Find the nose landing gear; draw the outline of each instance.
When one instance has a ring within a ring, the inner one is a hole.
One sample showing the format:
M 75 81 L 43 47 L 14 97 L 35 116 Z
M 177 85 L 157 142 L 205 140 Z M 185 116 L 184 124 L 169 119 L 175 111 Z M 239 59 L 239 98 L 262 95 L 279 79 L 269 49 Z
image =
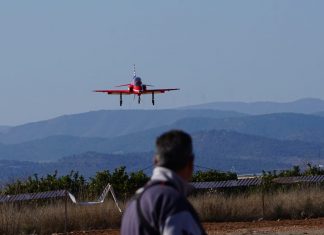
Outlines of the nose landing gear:
M 152 104 L 154 107 L 155 103 L 154 92 L 152 92 Z M 123 102 L 122 97 L 122 93 L 120 93 L 120 106 L 122 106 Z M 142 103 L 141 102 L 141 97 L 139 94 L 138 99 L 138 104 Z M 134 98 L 135 100 L 135 96 L 134 94 Z

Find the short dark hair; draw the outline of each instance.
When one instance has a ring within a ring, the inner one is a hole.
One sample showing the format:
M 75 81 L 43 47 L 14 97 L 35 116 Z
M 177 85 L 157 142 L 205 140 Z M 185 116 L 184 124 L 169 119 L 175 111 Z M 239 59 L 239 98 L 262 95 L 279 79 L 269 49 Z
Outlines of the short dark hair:
M 157 138 L 156 143 L 156 150 L 157 166 L 161 166 L 176 171 L 183 169 L 188 163 L 194 159 L 192 141 L 191 136 L 183 131 L 179 130 L 172 130 L 162 134 L 162 135 Z

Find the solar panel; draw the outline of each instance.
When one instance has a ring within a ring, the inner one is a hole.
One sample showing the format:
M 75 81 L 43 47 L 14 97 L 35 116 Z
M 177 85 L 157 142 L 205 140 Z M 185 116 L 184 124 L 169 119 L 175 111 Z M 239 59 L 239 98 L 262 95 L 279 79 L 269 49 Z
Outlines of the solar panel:
M 274 183 L 282 184 L 286 184 L 303 183 L 317 183 L 324 182 L 324 175 L 318 175 L 314 176 L 309 176 L 291 177 L 280 177 L 273 180 Z
M 192 182 L 191 184 L 197 189 L 213 189 L 228 188 L 243 187 L 258 186 L 262 184 L 262 177 L 256 177 L 254 178 L 249 178 L 234 180 L 223 181 L 205 182 Z M 69 192 L 65 190 L 58 190 L 56 191 L 52 191 L 37 193 L 32 193 L 13 195 L 0 195 L 0 203 L 25 201 L 41 199 L 62 198 L 66 196 Z M 324 182 L 324 175 L 317 175 L 315 176 L 311 176 L 289 177 L 281 177 L 273 179 L 273 183 L 282 184 L 307 183 L 317 183 Z M 104 189 L 104 193 L 106 193 Z
M 206 182 L 196 182 L 190 183 L 197 189 L 211 189 L 224 188 L 243 187 L 256 186 L 261 185 L 263 179 L 255 177 L 257 178 L 252 178 L 233 180 L 224 181 Z
M 254 178 L 250 178 L 234 180 L 223 181 L 207 182 L 196 182 L 190 183 L 197 189 L 209 189 L 228 188 L 243 187 L 258 186 L 262 184 L 262 178 L 260 177 L 256 177 Z M 283 184 L 306 183 L 317 183 L 324 182 L 324 175 L 318 175 L 314 176 L 310 176 L 288 177 L 283 177 L 275 178 L 272 183 Z
M 37 193 L 32 193 L 13 195 L 1 195 L 0 198 L 0 203 L 13 202 L 25 201 L 43 199 L 47 199 L 56 198 L 65 197 L 66 193 L 66 191 L 64 190 L 59 190 L 57 191 L 52 191 Z
M 34 200 L 41 199 L 49 199 L 69 197 L 74 204 L 83 205 L 92 205 L 101 204 L 103 203 L 106 196 L 107 196 L 108 192 L 111 192 L 111 194 L 114 200 L 116 206 L 121 213 L 122 211 L 118 204 L 117 199 L 114 193 L 112 186 L 108 184 L 99 198 L 99 200 L 94 202 L 77 202 L 74 195 L 65 190 L 50 191 L 37 193 L 32 193 L 13 195 L 0 195 L 0 203 L 9 203 Z

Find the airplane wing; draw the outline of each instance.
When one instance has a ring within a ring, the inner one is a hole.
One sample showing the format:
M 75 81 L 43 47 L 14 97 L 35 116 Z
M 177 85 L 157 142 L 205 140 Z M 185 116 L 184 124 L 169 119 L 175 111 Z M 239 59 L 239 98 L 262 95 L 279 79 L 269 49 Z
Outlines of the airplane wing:
M 121 84 L 123 85 L 114 86 L 117 87 L 130 86 L 132 84 Z
M 134 93 L 132 93 L 128 90 L 96 90 L 93 92 L 98 92 L 107 93 L 109 95 L 119 95 L 121 94 L 126 95 L 130 95 Z
M 181 90 L 178 88 L 172 88 L 170 89 L 154 89 L 146 90 L 141 94 L 153 94 L 151 93 L 158 94 L 165 93 L 167 91 Z

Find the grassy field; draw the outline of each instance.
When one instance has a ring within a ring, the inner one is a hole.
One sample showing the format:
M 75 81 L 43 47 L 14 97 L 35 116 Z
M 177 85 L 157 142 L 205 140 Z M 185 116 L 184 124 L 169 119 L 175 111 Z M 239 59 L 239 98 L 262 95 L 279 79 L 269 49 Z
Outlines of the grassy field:
M 282 219 L 294 219 L 318 217 L 324 216 L 324 189 L 313 187 L 312 188 L 292 189 L 283 191 L 281 190 L 271 193 L 265 194 L 264 201 L 264 212 L 263 209 L 262 194 L 258 192 L 229 194 L 221 193 L 206 193 L 190 197 L 190 200 L 201 216 L 202 221 L 207 222 L 234 221 L 250 221 L 264 219 L 269 219 L 273 220 Z M 12 235 L 21 234 L 49 234 L 64 231 L 64 202 L 30 202 L 27 204 L 4 204 L 0 205 L 0 234 Z M 111 200 L 109 200 L 101 205 L 83 207 L 68 203 L 68 231 L 76 231 L 96 229 L 118 228 L 121 220 L 121 215 Z M 121 203 L 123 208 L 125 204 Z
M 63 202 L 53 203 L 39 205 L 41 204 L 32 203 L 20 205 L 0 205 L 0 234 L 6 235 L 29 234 L 50 234 L 64 231 L 65 221 L 65 207 Z M 90 206 L 80 206 L 68 203 L 68 215 L 67 226 L 69 231 L 73 231 L 108 228 L 118 228 L 121 220 L 121 214 L 117 209 L 111 200 L 100 205 Z
M 225 194 L 205 194 L 190 198 L 192 203 L 199 213 L 202 221 L 206 222 L 229 221 L 248 221 L 264 219 L 276 220 L 277 219 L 298 219 L 319 217 L 324 216 L 324 189 L 313 187 L 312 188 L 292 189 L 283 191 L 281 190 L 271 193 L 266 193 L 264 196 L 264 203 L 262 199 L 262 193 L 258 192 L 252 193 L 245 193 L 229 195 Z

